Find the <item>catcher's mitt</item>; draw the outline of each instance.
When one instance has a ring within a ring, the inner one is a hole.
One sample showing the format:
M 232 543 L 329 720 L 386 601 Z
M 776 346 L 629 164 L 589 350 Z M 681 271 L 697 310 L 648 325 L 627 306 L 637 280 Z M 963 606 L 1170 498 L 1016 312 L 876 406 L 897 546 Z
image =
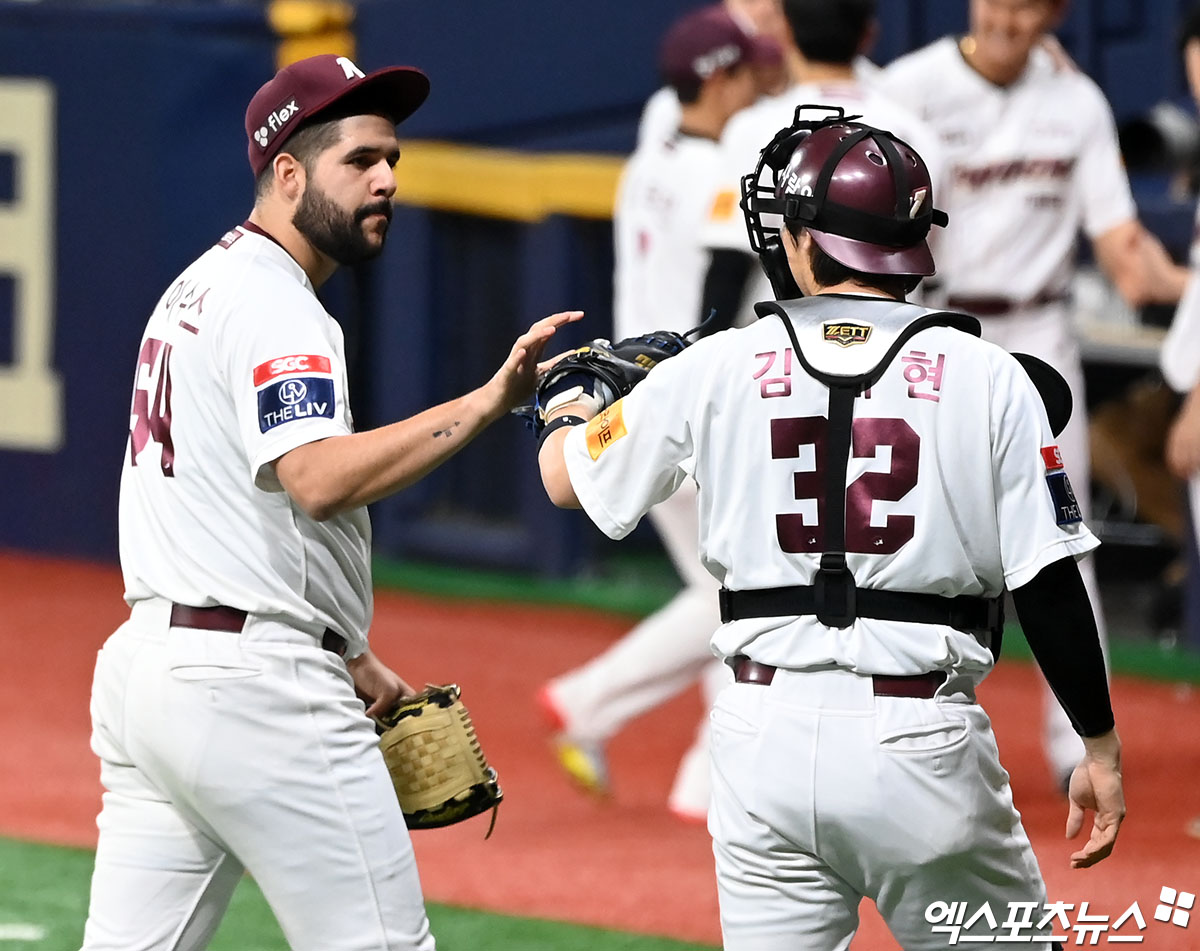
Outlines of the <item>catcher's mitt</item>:
M 495 770 L 490 767 L 478 741 L 470 715 L 461 701 L 458 686 L 452 685 L 429 685 L 420 693 L 403 699 L 386 714 L 376 719 L 381 732 L 380 746 L 408 827 L 412 829 L 435 828 L 453 824 L 492 809 L 492 822 L 487 834 L 491 834 L 498 806 L 503 797 Z
M 598 338 L 566 354 L 540 376 L 536 385 L 533 405 L 524 408 L 524 414 L 532 419 L 535 434 L 540 435 L 550 411 L 569 403 L 580 402 L 587 404 L 597 413 L 631 391 L 657 363 L 682 351 L 689 344 L 683 335 L 667 331 L 658 332 L 624 339 L 614 344 L 606 339 Z

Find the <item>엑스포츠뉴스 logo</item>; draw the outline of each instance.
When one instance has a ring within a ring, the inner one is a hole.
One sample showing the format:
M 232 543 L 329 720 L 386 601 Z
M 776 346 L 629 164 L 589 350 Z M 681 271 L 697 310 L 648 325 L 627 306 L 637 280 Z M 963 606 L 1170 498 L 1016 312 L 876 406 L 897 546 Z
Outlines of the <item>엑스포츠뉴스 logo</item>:
M 867 342 L 872 332 L 872 326 L 850 322 L 823 323 L 823 339 L 827 342 L 833 342 L 842 347 L 849 347 Z

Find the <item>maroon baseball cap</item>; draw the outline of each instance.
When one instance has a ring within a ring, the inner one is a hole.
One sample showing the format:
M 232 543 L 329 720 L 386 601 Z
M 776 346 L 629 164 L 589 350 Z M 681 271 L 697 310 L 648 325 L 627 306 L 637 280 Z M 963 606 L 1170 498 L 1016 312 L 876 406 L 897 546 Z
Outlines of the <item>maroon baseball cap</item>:
M 258 90 L 250 102 L 245 117 L 249 161 L 256 178 L 304 121 L 336 105 L 343 109 L 357 110 L 362 114 L 380 114 L 398 124 L 412 114 L 425 100 L 429 91 L 429 79 L 417 68 L 405 66 L 388 67 L 365 75 L 348 57 L 322 53 L 287 65 Z
M 665 35 L 660 46 L 659 67 L 664 81 L 671 85 L 689 85 L 706 80 L 719 69 L 727 69 L 742 63 L 769 63 L 778 61 L 782 52 L 778 45 L 747 33 L 729 14 L 720 3 L 687 14 L 674 22 Z

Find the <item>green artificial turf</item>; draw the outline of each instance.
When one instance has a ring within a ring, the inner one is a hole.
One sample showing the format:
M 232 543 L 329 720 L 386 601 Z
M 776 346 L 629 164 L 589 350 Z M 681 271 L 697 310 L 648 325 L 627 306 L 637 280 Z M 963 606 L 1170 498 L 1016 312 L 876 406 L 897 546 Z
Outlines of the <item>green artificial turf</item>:
M 92 852 L 0 838 L 0 948 L 22 951 L 76 951 L 80 947 L 92 865 Z M 684 951 L 703 947 L 672 940 L 555 922 L 502 915 L 431 904 L 429 916 L 440 951 Z M 288 951 L 287 945 L 257 886 L 247 877 L 236 890 L 230 909 L 210 947 L 211 951 Z

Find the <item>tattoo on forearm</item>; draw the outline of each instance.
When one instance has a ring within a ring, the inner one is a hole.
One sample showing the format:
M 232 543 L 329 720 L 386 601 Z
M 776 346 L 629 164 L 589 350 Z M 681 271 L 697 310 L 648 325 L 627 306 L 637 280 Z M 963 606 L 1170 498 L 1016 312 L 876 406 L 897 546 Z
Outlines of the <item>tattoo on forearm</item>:
M 454 434 L 454 430 L 460 426 L 460 421 L 455 421 L 449 428 L 442 430 L 437 430 L 433 432 L 433 438 L 444 437 L 450 438 Z

